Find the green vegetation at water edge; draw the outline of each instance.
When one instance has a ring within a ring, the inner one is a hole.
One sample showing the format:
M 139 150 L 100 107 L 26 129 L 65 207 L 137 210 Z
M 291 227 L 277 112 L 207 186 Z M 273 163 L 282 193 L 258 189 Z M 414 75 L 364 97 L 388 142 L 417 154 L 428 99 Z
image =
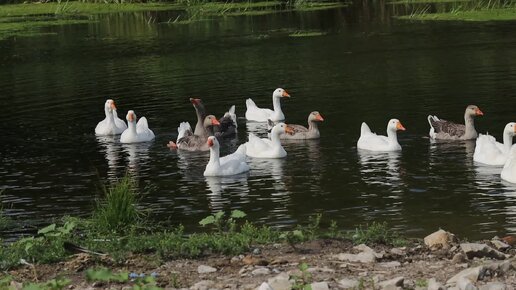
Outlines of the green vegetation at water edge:
M 39 230 L 35 236 L 27 236 L 9 244 L 3 243 L 0 247 L 0 270 L 6 270 L 20 265 L 20 260 L 24 263 L 51 263 L 67 259 L 75 251 L 85 251 L 92 252 L 96 255 L 109 255 L 115 262 L 122 263 L 128 256 L 136 254 L 146 254 L 156 261 L 160 261 L 178 258 L 193 258 L 211 254 L 220 254 L 235 255 L 247 252 L 255 245 L 286 242 L 295 250 L 297 243 L 325 238 L 352 240 L 357 243 L 380 243 L 392 245 L 401 243 L 402 239 L 384 224 L 374 223 L 370 226 L 361 227 L 351 232 L 340 231 L 334 221 L 326 230 L 321 227 L 321 214 L 310 217 L 306 225 L 298 225 L 294 230 L 282 231 L 266 226 L 258 226 L 245 220 L 246 214 L 236 209 L 229 213 L 219 212 L 208 216 L 198 223 L 205 228 L 205 232 L 187 234 L 182 225 L 173 228 L 152 224 L 147 214 L 138 204 L 140 194 L 137 189 L 135 181 L 126 176 L 107 189 L 104 197 L 99 201 L 90 218 L 77 218 L 65 217 L 60 224 L 53 223 Z
M 475 1 L 473 0 L 395 0 L 397 1 L 392 1 L 388 3 L 391 4 L 396 4 L 394 5 L 403 4 L 411 5 L 414 4 L 418 4 L 437 3 L 453 3 L 466 2 Z
M 289 33 L 289 37 L 307 37 L 322 36 L 327 34 L 326 32 L 320 31 L 297 31 L 290 34 Z
M 442 13 L 431 13 L 417 14 L 400 17 L 400 19 L 423 20 L 446 21 L 512 21 L 516 20 L 516 8 L 499 8 L 495 9 L 483 9 L 479 10 L 457 11 Z

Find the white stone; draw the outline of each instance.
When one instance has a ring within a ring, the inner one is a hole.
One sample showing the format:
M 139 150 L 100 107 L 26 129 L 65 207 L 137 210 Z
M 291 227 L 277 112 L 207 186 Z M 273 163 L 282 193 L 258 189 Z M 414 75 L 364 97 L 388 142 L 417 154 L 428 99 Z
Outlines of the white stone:
M 264 275 L 269 275 L 271 273 L 270 269 L 269 269 L 265 267 L 259 267 L 261 268 L 257 268 L 252 271 L 251 274 L 255 276 Z
M 217 270 L 217 269 L 213 267 L 205 265 L 199 265 L 197 269 L 197 271 L 200 275 L 201 274 L 216 272 Z
M 389 262 L 385 262 L 377 264 L 381 267 L 388 268 L 393 268 L 400 267 L 401 265 L 401 263 L 397 261 L 391 261 Z
M 490 282 L 480 287 L 480 290 L 504 290 L 508 289 L 506 285 L 504 283 L 498 282 Z
M 278 290 L 274 288 L 266 282 L 264 282 L 257 288 L 255 289 L 260 290 Z
M 504 242 L 499 240 L 494 239 L 492 240 L 491 241 L 491 242 L 495 248 L 496 247 L 499 250 L 505 250 L 509 248 L 510 248 L 510 246 Z
M 452 285 L 457 283 L 459 279 L 463 277 L 468 279 L 473 282 L 476 282 L 478 279 L 480 274 L 483 269 L 482 265 L 477 267 L 469 268 L 468 268 L 458 273 L 447 281 L 446 284 L 448 285 Z
M 335 270 L 327 267 L 312 267 L 307 269 L 307 272 L 314 273 L 314 272 L 331 273 L 335 273 Z
M 290 276 L 286 273 L 281 273 L 276 276 L 272 278 L 269 278 L 267 282 L 274 290 L 288 290 L 292 288 L 292 281 L 289 280 Z
M 460 290 L 478 290 L 478 288 L 474 286 L 471 280 L 467 278 L 463 277 L 460 277 L 457 282 L 456 285 Z
M 312 290 L 329 290 L 329 286 L 328 286 L 327 282 L 315 282 L 310 284 Z
M 431 249 L 436 249 L 441 248 L 448 249 L 451 247 L 451 243 L 455 240 L 455 236 L 452 234 L 441 229 L 425 237 L 424 240 L 425 245 Z
M 432 278 L 428 280 L 428 285 L 427 290 L 446 290 L 446 287 L 440 283 L 435 280 L 437 279 L 434 278 Z
M 502 253 L 490 247 L 485 244 L 469 243 L 462 243 L 460 246 L 463 251 L 469 259 L 476 257 L 482 258 L 483 257 L 489 257 L 497 259 L 502 260 L 506 258 L 505 254 Z
M 339 288 L 346 289 L 354 289 L 358 287 L 359 283 L 358 281 L 354 279 L 349 279 L 345 278 L 340 280 L 339 279 L 338 284 Z
M 192 290 L 207 290 L 211 288 L 214 284 L 214 282 L 210 280 L 203 280 L 198 282 L 191 287 L 189 288 Z
M 362 252 L 358 254 L 341 253 L 334 257 L 338 259 L 338 260 L 345 261 L 353 262 L 368 263 L 373 263 L 376 261 L 376 257 L 374 253 L 368 252 Z

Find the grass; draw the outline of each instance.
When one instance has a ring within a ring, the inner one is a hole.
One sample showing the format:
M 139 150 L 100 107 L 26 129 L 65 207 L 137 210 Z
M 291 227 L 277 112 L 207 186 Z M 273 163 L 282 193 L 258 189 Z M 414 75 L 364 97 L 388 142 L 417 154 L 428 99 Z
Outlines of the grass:
M 414 11 L 409 15 L 397 17 L 400 19 L 419 20 L 446 21 L 512 21 L 516 20 L 516 2 L 509 0 L 505 1 L 499 0 L 473 0 L 462 2 L 458 1 L 444 11 L 432 11 L 431 6 L 427 5 L 423 7 L 416 7 Z
M 356 244 L 382 244 L 396 246 L 401 246 L 406 245 L 407 241 L 399 235 L 399 234 L 388 227 L 387 223 L 381 223 L 373 222 L 372 224 L 364 226 L 359 226 L 354 232 L 351 236 L 352 241 Z
M 326 32 L 318 31 L 297 31 L 288 35 L 290 36 L 288 37 L 307 37 L 322 36 L 327 34 Z
M 473 0 L 395 0 L 397 1 L 392 1 L 388 3 L 391 4 L 395 4 L 393 5 L 404 4 L 418 4 L 437 3 L 451 3 L 464 2 L 475 1 Z

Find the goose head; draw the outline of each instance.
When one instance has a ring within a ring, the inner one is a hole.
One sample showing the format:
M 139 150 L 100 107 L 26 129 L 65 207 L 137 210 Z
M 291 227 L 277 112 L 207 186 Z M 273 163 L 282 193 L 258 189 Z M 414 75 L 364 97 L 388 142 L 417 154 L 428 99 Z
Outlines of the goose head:
M 308 121 L 310 122 L 313 121 L 320 122 L 324 121 L 324 119 L 321 114 L 318 111 L 314 111 L 310 113 Z
M 516 135 L 516 124 L 515 122 L 511 122 L 507 124 L 506 125 L 504 129 L 504 134 L 509 134 L 507 135 L 512 136 Z
M 205 117 L 204 122 L 204 126 L 205 128 L 211 126 L 219 126 L 220 124 L 219 122 L 214 115 L 209 115 Z
M 279 98 L 286 97 L 290 97 L 290 96 L 287 91 L 281 88 L 277 88 L 273 93 L 273 98 Z
M 478 106 L 474 105 L 468 105 L 466 109 L 465 115 L 474 117 L 475 116 L 483 116 L 483 112 L 480 110 Z
M 116 111 L 116 106 L 114 100 L 110 99 L 108 99 L 107 101 L 106 99 L 105 106 L 105 111 L 110 113 L 114 111 L 115 109 Z
M 211 136 L 209 137 L 208 138 L 207 143 L 210 148 L 217 149 L 219 148 L 219 143 L 215 136 Z
M 199 98 L 191 98 L 189 99 L 192 104 L 196 110 L 200 110 L 204 112 L 204 106 L 201 99 Z
M 128 123 L 132 123 L 136 122 L 136 117 L 137 119 L 136 115 L 133 110 L 129 110 L 126 116 L 126 121 L 127 119 Z
M 284 133 L 292 135 L 294 132 L 293 128 L 284 123 L 278 123 L 272 128 L 271 133 L 273 135 L 277 134 L 278 135 L 284 134 Z
M 396 131 L 400 130 L 404 131 L 406 130 L 405 128 L 398 119 L 390 119 L 387 127 L 387 131 Z

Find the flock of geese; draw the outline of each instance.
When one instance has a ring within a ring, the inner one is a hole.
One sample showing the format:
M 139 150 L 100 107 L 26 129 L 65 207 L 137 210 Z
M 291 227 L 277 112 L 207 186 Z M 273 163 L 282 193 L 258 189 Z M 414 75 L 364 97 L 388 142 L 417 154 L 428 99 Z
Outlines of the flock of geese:
M 219 149 L 225 138 L 236 136 L 238 126 L 234 105 L 229 109 L 222 118 L 218 119 L 213 115 L 207 115 L 201 99 L 189 98 L 197 114 L 197 121 L 194 131 L 188 122 L 179 123 L 177 140 L 169 142 L 168 147 L 174 150 L 197 151 L 210 151 L 210 158 L 203 176 L 226 176 L 239 174 L 248 171 L 247 157 L 258 158 L 284 158 L 287 154 L 281 143 L 281 139 L 294 139 L 303 140 L 320 138 L 318 123 L 324 121 L 320 113 L 316 111 L 310 113 L 308 117 L 308 127 L 292 124 L 283 123 L 285 116 L 281 108 L 281 99 L 290 96 L 286 90 L 279 88 L 273 92 L 272 99 L 273 109 L 260 108 L 250 99 L 246 100 L 246 111 L 245 116 L 248 121 L 259 122 L 267 122 L 268 128 L 268 138 L 261 138 L 249 132 L 248 141 L 240 145 L 236 151 L 231 154 L 221 157 Z M 483 115 L 482 111 L 476 105 L 468 105 L 464 114 L 465 124 L 459 124 L 444 120 L 432 115 L 427 116 L 430 127 L 429 138 L 436 140 L 477 140 L 473 158 L 475 162 L 490 166 L 503 166 L 500 174 L 502 179 L 512 183 L 516 183 L 516 146 L 512 145 L 513 136 L 516 135 L 516 123 L 512 122 L 506 125 L 503 132 L 503 143 L 497 142 L 495 138 L 487 134 L 478 134 L 474 126 L 474 117 Z M 148 142 L 155 138 L 153 131 L 149 129 L 147 118 L 141 117 L 137 122 L 137 117 L 133 110 L 129 110 L 126 116 L 127 124 L 118 117 L 114 100 L 108 99 L 105 103 L 105 119 L 99 122 L 95 129 L 97 135 L 121 135 L 120 143 L 131 143 Z M 404 127 L 398 119 L 390 119 L 387 125 L 387 136 L 378 135 L 372 132 L 368 125 L 364 122 L 361 126 L 361 132 L 357 144 L 357 149 L 378 152 L 400 151 L 402 148 L 397 139 L 397 130 L 405 131 Z

